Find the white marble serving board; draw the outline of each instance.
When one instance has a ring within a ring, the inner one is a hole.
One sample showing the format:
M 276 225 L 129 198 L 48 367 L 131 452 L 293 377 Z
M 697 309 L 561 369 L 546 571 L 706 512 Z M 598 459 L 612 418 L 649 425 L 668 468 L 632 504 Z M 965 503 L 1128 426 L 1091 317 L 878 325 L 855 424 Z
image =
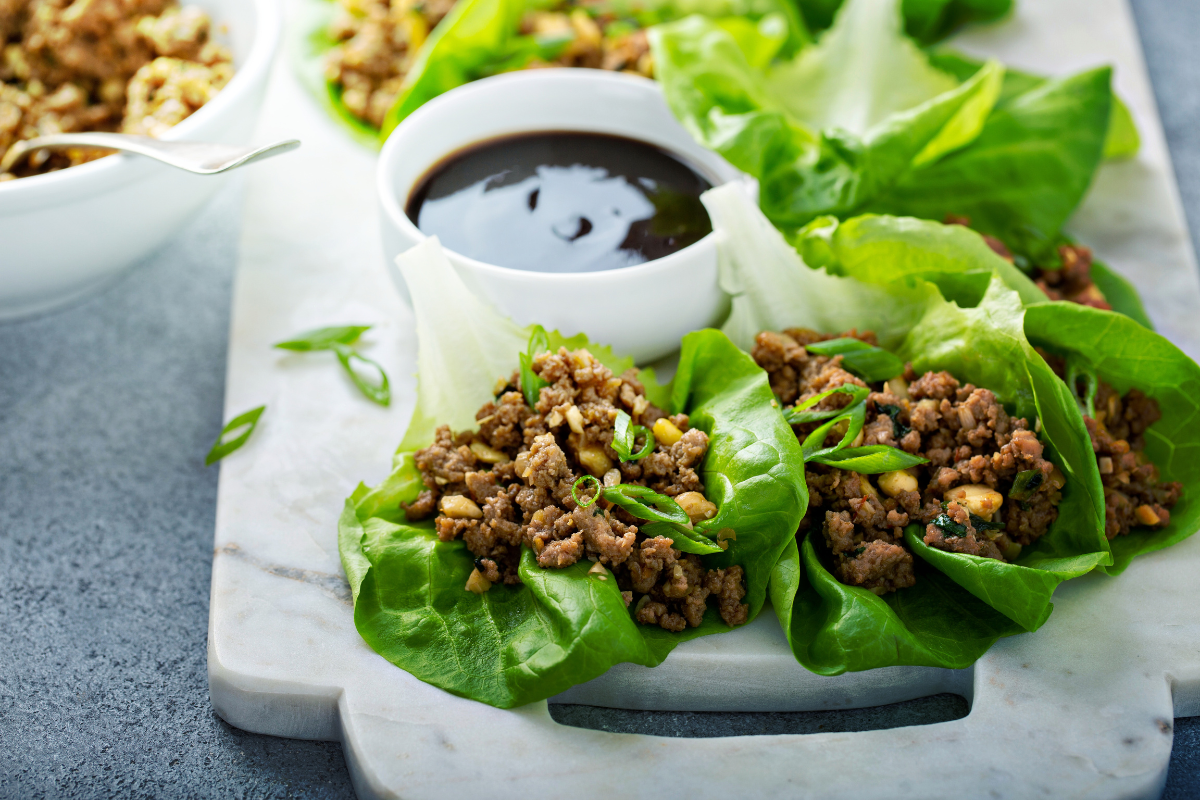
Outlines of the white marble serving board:
M 382 479 L 413 407 L 414 322 L 388 280 L 378 239 L 373 178 L 374 155 L 357 147 L 315 107 L 282 62 L 275 71 L 257 140 L 298 135 L 302 150 L 251 169 L 229 350 L 226 418 L 266 402 L 268 409 L 250 443 L 222 464 L 215 541 L 208 658 L 212 703 L 221 716 L 239 728 L 276 735 L 342 741 L 359 796 L 411 798 L 585 796 L 631 797 L 720 796 L 904 797 L 1029 796 L 1152 797 L 1162 791 L 1175 717 L 1200 714 L 1200 537 L 1138 561 L 1118 580 L 1093 575 L 1058 590 L 1055 613 L 1040 631 L 1001 641 L 970 670 L 900 668 L 824 679 L 797 666 L 770 610 L 745 629 L 684 644 L 655 670 L 624 664 L 556 700 L 633 708 L 691 710 L 805 710 L 869 706 L 949 691 L 969 699 L 970 714 L 952 722 L 871 732 L 691 739 L 603 733 L 557 725 L 543 702 L 507 712 L 447 695 L 387 663 L 358 637 L 337 551 L 336 519 L 356 483 Z M 1117 64 L 1117 84 L 1139 123 L 1144 145 L 1136 161 L 1106 167 L 1072 229 L 1137 284 L 1159 329 L 1196 357 L 1200 342 L 1193 311 L 1200 303 L 1195 262 L 1133 22 L 1124 0 L 1023 0 L 1014 19 L 959 39 L 961 47 L 1050 75 L 1106 62 Z M 393 378 L 394 404 L 386 410 L 361 398 L 328 354 L 284 354 L 269 345 L 307 328 L 337 324 L 373 324 L 364 342 Z

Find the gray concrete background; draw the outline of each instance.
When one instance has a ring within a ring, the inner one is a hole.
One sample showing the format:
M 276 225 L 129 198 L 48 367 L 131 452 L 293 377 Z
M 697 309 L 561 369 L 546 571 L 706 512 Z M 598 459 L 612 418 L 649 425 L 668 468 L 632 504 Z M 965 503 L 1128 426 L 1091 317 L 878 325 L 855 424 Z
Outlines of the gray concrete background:
M 231 282 L 235 260 L 241 195 L 236 186 L 222 195 L 178 238 L 108 290 L 68 310 L 30 322 L 0 325 L 0 797 L 226 797 L 231 798 L 354 797 L 339 745 L 288 740 L 240 732 L 214 716 L 206 690 L 205 647 L 217 470 L 203 467 L 203 457 L 220 427 Z M 1200 77 L 1200 4 L 1190 0 L 1134 0 L 1134 7 L 1193 232 L 1200 229 Z M 881 709 L 807 714 L 724 715 L 559 708 L 554 713 L 561 722 L 606 730 L 667 732 L 677 735 L 845 731 L 942 721 L 964 715 L 964 701 L 945 695 Z M 1166 798 L 1200 798 L 1200 718 L 1177 720 Z

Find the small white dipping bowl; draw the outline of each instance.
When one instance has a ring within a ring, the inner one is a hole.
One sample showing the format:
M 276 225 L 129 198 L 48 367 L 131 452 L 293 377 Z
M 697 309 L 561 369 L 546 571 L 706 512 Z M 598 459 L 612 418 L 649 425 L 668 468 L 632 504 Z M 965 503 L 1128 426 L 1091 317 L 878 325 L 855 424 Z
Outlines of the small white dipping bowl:
M 198 176 L 137 155 L 118 154 L 59 171 L 0 183 L 0 320 L 18 318 L 54 308 L 94 290 L 163 244 L 227 182 L 228 175 Z M 205 9 L 212 18 L 214 38 L 232 48 L 236 73 L 227 86 L 211 101 L 161 138 L 248 145 L 262 102 L 270 67 L 279 43 L 282 23 L 278 0 L 184 0 Z
M 509 73 L 473 82 L 435 98 L 410 116 L 390 135 L 382 151 L 377 174 L 383 244 L 393 279 L 407 302 L 411 300 L 394 258 L 427 238 L 404 211 L 411 194 L 432 167 L 462 148 L 501 136 L 544 131 L 575 131 L 617 135 L 653 144 L 690 164 L 715 186 L 745 177 L 722 158 L 698 145 L 672 115 L 657 83 L 643 78 L 598 70 L 565 68 Z M 717 323 L 728 309 L 728 298 L 718 286 L 716 238 L 711 233 L 698 242 L 662 258 L 614 270 L 580 273 L 547 273 L 513 269 L 481 262 L 448 250 L 446 254 L 467 285 L 520 325 L 538 323 L 567 335 L 582 332 L 643 364 L 675 351 L 683 334 Z

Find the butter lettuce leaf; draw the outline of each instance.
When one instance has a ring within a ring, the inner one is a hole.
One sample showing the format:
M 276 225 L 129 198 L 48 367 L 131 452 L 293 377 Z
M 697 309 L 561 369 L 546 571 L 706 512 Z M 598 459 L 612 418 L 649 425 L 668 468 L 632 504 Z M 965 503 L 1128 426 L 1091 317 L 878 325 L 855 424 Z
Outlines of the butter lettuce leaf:
M 1114 562 L 1103 569 L 1110 574 L 1120 574 L 1136 556 L 1165 548 L 1194 534 L 1200 523 L 1200 367 L 1168 340 L 1123 315 L 1068 303 L 1058 302 L 1026 310 L 1025 330 L 1030 342 L 1058 355 L 1071 357 L 1123 394 L 1134 387 L 1157 400 L 1163 417 L 1145 432 L 1146 454 L 1159 468 L 1161 480 L 1182 482 L 1183 495 L 1171 513 L 1171 521 L 1163 530 L 1137 529 L 1110 541 Z
M 505 708 L 543 699 L 594 677 L 621 661 L 656 666 L 681 641 L 730 629 L 710 607 L 701 626 L 677 634 L 635 623 L 610 572 L 605 582 L 589 572 L 590 562 L 559 570 L 540 569 L 530 552 L 522 553 L 521 586 L 496 585 L 480 596 L 464 589 L 474 563 L 463 542 L 439 542 L 431 522 L 409 523 L 398 504 L 414 500 L 423 487 L 412 452 L 430 441 L 436 423 L 467 430 L 475 427 L 474 411 L 489 399 L 497 377 L 512 375 L 532 331 L 515 326 L 472 297 L 434 240 L 427 241 L 397 259 L 418 312 L 418 405 L 390 475 L 377 487 L 360 486 L 349 499 L 339 523 L 339 549 L 355 601 L 354 620 L 365 641 L 393 664 L 449 692 Z M 721 332 L 706 329 L 684 337 L 676 378 L 664 387 L 645 369 L 640 374 L 652 403 L 689 414 L 691 425 L 709 433 L 710 447 L 700 471 L 708 498 L 718 506 L 716 516 L 698 526 L 712 538 L 727 538 L 728 550 L 704 557 L 706 567 L 742 566 L 751 619 L 762 610 L 772 569 L 793 537 L 807 503 L 800 446 L 777 408 L 765 374 Z M 551 347 L 585 348 L 617 373 L 634 365 L 581 335 L 567 339 L 552 331 L 548 336 Z M 465 311 L 452 317 L 419 312 L 434 307 L 434 299 Z
M 849 0 L 820 42 L 791 59 L 760 66 L 751 64 L 731 37 L 710 22 L 696 17 L 657 27 L 649 33 L 658 76 L 673 112 L 696 139 L 760 181 L 760 205 L 775 226 L 791 231 L 827 214 L 843 219 L 869 212 L 942 221 L 949 214 L 970 216 L 974 227 L 1002 238 L 1015 252 L 1031 257 L 1051 256 L 1063 224 L 1083 197 L 1104 154 L 1113 107 L 1110 70 L 1103 68 L 1051 81 L 1007 72 L 1000 64 L 960 64 L 957 72 L 917 50 L 900 30 L 894 4 L 881 0 Z

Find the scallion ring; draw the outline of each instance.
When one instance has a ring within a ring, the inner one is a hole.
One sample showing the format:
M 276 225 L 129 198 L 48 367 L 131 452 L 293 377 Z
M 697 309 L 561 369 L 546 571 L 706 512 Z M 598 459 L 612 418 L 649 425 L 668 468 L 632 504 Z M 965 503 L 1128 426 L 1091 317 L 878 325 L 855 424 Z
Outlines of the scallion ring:
M 586 508 L 590 507 L 596 503 L 604 493 L 604 488 L 601 482 L 596 478 L 589 474 L 585 474 L 576 480 L 572 487 L 571 494 L 572 498 L 580 508 Z M 596 485 L 596 494 L 586 503 L 579 498 L 578 491 L 584 486 L 588 480 Z

